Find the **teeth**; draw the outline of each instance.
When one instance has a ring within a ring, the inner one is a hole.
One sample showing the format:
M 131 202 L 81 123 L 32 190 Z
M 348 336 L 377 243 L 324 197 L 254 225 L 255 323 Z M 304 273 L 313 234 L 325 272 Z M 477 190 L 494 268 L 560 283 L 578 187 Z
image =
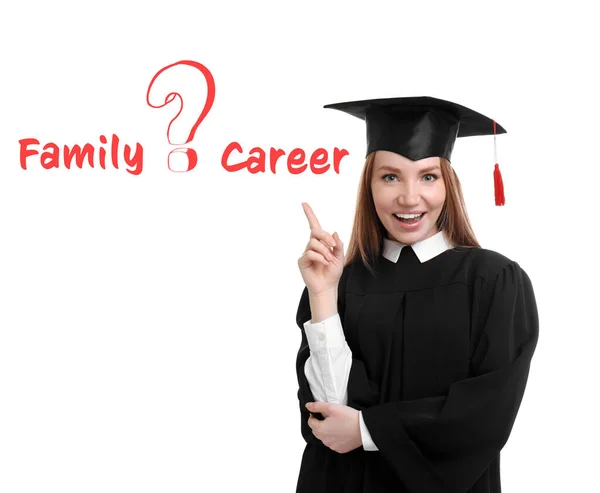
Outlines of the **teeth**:
M 423 214 L 423 213 L 421 214 L 395 214 L 397 217 L 402 218 L 408 219 L 421 217 Z

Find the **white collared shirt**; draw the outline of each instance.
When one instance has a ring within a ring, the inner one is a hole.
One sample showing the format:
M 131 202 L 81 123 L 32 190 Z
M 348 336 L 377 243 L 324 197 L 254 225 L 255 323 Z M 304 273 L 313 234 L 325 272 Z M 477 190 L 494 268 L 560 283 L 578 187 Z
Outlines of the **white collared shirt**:
M 428 261 L 449 249 L 454 247 L 446 238 L 443 231 L 440 231 L 434 235 L 412 245 L 410 245 L 421 263 Z M 385 238 L 383 240 L 383 250 L 382 255 L 392 262 L 396 263 L 401 254 L 401 250 L 407 245 L 396 241 Z
M 339 312 L 318 323 L 305 322 L 304 327 L 311 353 L 305 364 L 304 370 L 311 390 L 316 401 L 331 402 L 346 405 L 348 399 L 347 392 L 348 382 L 352 361 L 352 353 L 346 341 L 339 314 Z M 434 235 L 412 245 L 411 246 L 420 262 L 423 263 L 454 247 L 446 238 L 442 230 Z M 389 261 L 396 263 L 405 244 L 384 238 L 382 255 Z M 363 412 L 359 411 L 359 418 L 360 428 L 364 450 L 369 451 L 380 450 L 374 443 L 362 417 Z

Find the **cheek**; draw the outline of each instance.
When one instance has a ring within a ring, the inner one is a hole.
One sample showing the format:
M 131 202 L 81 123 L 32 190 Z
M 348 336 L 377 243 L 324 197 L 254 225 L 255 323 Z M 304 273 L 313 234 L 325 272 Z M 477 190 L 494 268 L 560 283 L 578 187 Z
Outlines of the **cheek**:
M 432 187 L 429 194 L 428 193 L 428 198 L 432 205 L 438 208 L 442 207 L 445 201 L 446 197 L 445 188 L 442 181 L 441 186 Z
M 389 202 L 390 198 L 388 193 L 386 193 L 386 190 L 376 186 L 372 188 L 373 202 L 377 210 L 385 207 Z
M 446 194 L 444 189 L 439 195 L 438 197 L 439 199 L 440 207 L 442 207 L 445 202 L 446 198 Z

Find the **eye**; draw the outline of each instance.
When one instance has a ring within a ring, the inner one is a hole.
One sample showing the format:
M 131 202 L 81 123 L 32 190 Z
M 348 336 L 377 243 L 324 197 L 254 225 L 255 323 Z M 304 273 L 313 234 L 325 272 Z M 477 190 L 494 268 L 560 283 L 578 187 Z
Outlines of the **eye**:
M 431 173 L 426 173 L 428 174 L 423 175 L 424 177 L 429 176 L 433 178 L 432 180 L 424 180 L 427 182 L 433 182 L 437 180 L 438 178 L 439 177 L 435 174 Z M 397 178 L 395 174 L 385 174 L 387 175 L 383 175 L 382 178 L 385 182 L 391 183 L 392 181 L 385 179 L 388 177 L 392 177 Z

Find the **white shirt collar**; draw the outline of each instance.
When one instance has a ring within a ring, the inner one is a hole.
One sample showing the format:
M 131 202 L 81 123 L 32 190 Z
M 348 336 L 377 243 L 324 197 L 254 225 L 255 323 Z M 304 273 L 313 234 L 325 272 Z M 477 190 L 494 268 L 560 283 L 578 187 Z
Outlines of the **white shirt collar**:
M 443 230 L 440 230 L 437 234 L 420 241 L 411 246 L 416 255 L 421 263 L 425 262 L 454 247 L 445 237 Z M 396 263 L 401 253 L 402 248 L 408 245 L 383 237 L 383 256 L 390 261 Z

